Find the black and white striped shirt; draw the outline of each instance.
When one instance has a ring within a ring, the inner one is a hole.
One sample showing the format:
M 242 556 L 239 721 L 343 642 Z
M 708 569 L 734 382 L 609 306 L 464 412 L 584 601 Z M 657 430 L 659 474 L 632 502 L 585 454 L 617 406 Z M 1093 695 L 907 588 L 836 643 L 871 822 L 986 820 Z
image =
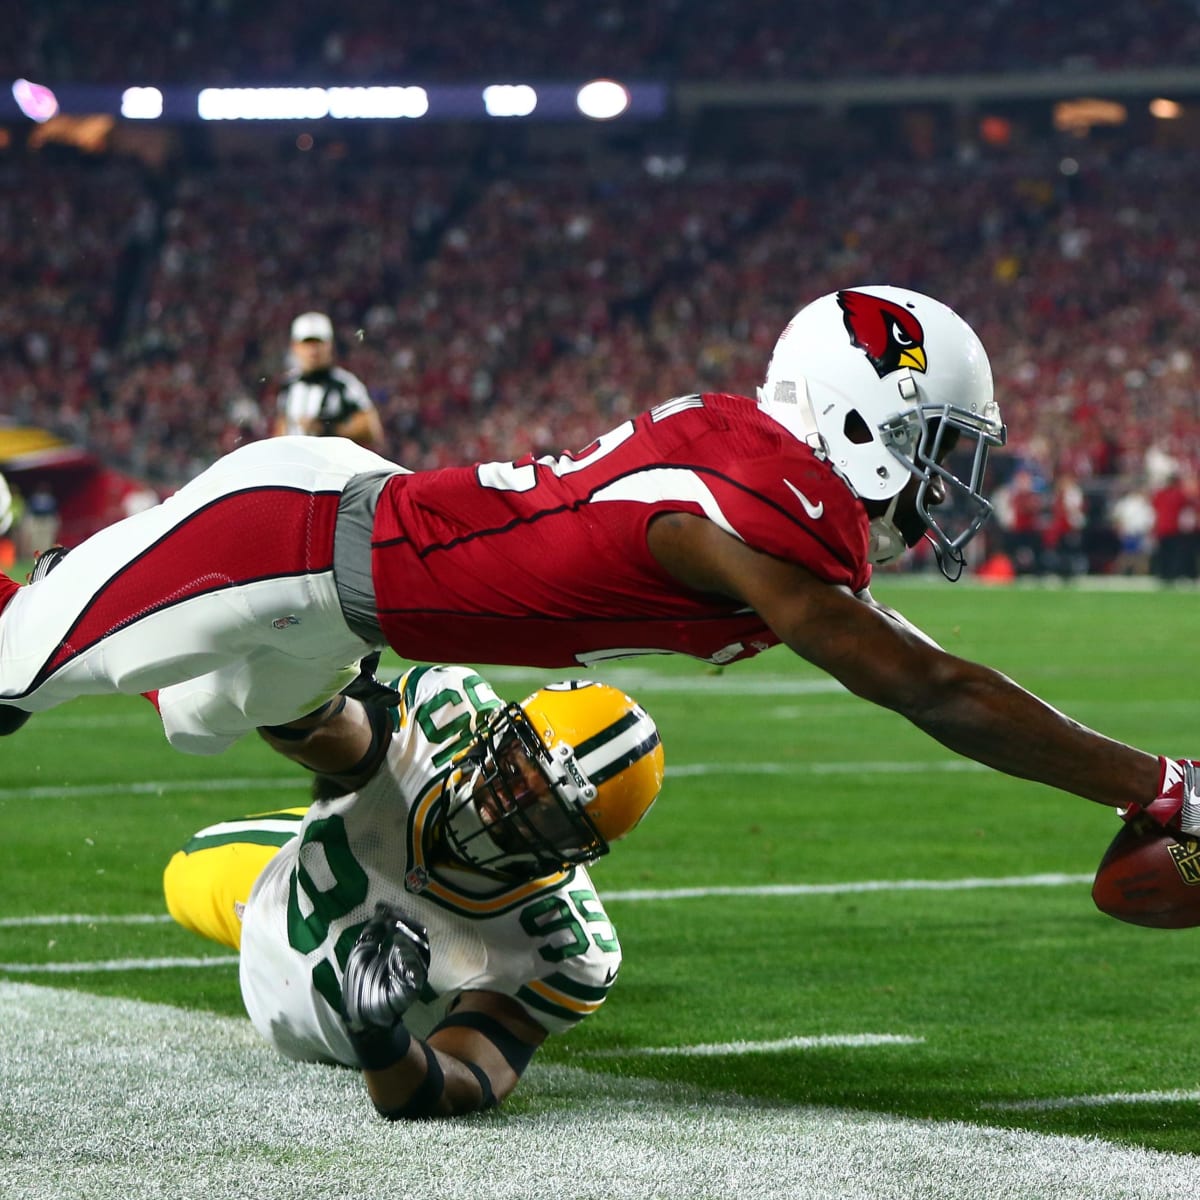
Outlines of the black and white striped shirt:
M 278 413 L 284 423 L 283 433 L 304 434 L 312 432 L 308 423 L 314 419 L 321 421 L 321 434 L 331 435 L 339 425 L 360 411 L 369 411 L 375 408 L 365 386 L 355 375 L 337 365 L 319 369 L 304 375 L 290 374 L 284 379 L 277 400 Z

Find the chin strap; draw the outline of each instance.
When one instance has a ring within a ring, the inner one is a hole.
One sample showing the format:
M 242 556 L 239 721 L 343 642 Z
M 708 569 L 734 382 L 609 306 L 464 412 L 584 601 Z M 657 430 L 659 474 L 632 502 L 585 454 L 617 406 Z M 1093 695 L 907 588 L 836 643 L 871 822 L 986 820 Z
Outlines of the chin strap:
M 909 548 L 894 521 L 894 515 L 899 498 L 898 494 L 891 502 L 883 515 L 870 521 L 869 529 L 870 533 L 868 559 L 872 565 L 884 565 L 897 559 Z M 949 582 L 958 582 L 965 567 L 965 557 L 962 552 L 940 542 L 930 530 L 923 535 L 931 544 L 940 571 Z
M 899 497 L 898 493 L 892 500 L 882 516 L 872 519 L 869 524 L 869 536 L 868 559 L 872 565 L 885 565 L 900 557 L 908 548 L 894 520 Z
M 965 567 L 965 558 L 962 551 L 943 546 L 928 532 L 925 536 L 933 547 L 936 560 L 943 575 L 949 582 L 956 582 L 960 579 Z

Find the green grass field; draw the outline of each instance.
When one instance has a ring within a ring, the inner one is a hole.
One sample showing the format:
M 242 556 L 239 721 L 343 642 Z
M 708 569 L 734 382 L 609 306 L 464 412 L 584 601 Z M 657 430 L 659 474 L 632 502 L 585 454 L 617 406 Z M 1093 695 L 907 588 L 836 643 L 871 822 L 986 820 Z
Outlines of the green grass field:
M 1088 876 L 1119 825 L 1111 810 L 967 765 L 890 714 L 858 702 L 784 650 L 718 673 L 686 660 L 637 659 L 602 676 L 627 687 L 655 715 L 663 734 L 669 772 L 662 797 L 643 825 L 592 872 L 625 947 L 621 979 L 603 1010 L 568 1037 L 548 1042 L 537 1063 L 735 1094 L 775 1106 L 818 1106 L 1070 1134 L 1190 1154 L 1200 1153 L 1197 932 L 1160 932 L 1121 925 L 1094 910 L 1086 881 L 1013 883 L 1035 875 Z M 34 917 L 161 914 L 160 872 L 174 849 L 206 822 L 303 801 L 306 781 L 252 738 L 214 760 L 173 754 L 141 700 L 83 700 L 37 717 L 2 749 L 0 978 L 159 1003 L 235 1018 L 242 1013 L 232 967 L 148 967 L 149 961 L 225 953 L 166 923 L 30 922 Z M 993 664 L 1087 724 L 1157 752 L 1200 755 L 1194 652 L 1198 596 L 1186 591 L 995 590 L 885 581 L 876 591 L 949 649 Z M 893 1035 L 893 1042 L 740 1051 L 732 1043 L 861 1034 Z M 1009 885 L 788 892 L 786 885 L 1005 880 Z M 518 699 L 544 675 L 484 670 L 503 695 Z M 29 967 L 129 960 L 128 969 L 39 972 Z M 504 1111 L 518 1116 L 539 1102 L 518 1090 Z M 723 1054 L 654 1053 L 706 1044 L 727 1045 Z

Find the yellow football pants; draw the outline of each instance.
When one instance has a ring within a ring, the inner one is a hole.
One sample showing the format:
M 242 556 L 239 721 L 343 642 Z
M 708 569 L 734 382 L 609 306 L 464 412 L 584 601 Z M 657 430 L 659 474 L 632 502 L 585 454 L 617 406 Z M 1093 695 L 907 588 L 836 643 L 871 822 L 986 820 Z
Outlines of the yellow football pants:
M 172 918 L 185 928 L 236 950 L 240 948 L 242 913 L 256 878 L 279 849 L 298 833 L 306 807 L 288 809 L 220 823 L 199 831 L 171 858 L 164 872 L 163 884 L 166 907 Z

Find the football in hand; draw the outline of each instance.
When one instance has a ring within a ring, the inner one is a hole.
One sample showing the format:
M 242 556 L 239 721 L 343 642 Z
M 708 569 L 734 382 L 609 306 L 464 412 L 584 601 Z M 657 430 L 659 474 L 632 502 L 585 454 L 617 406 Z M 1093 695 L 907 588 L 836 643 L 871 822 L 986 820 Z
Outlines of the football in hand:
M 1152 820 L 1143 817 L 1124 824 L 1107 849 L 1096 872 L 1092 890 L 1093 901 L 1102 912 L 1125 922 L 1149 927 L 1175 929 L 1200 925 L 1200 840 L 1165 830 Z

